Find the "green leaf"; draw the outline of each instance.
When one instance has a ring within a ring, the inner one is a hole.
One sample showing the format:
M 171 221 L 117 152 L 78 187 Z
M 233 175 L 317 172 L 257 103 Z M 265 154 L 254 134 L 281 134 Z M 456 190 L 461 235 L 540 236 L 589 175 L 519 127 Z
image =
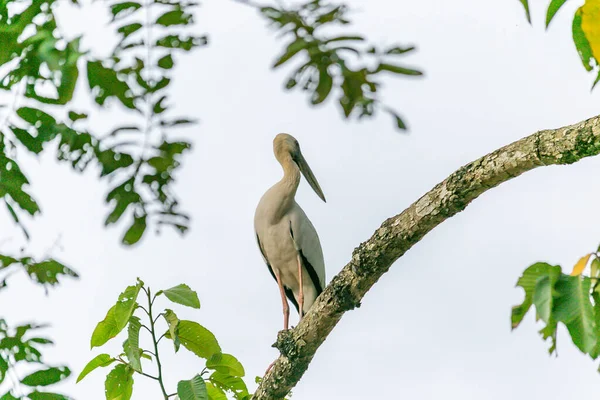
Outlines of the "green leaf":
M 69 397 L 64 395 L 54 393 L 44 392 L 34 391 L 27 395 L 27 398 L 33 400 L 71 400 L 73 399 Z
M 319 82 L 315 90 L 312 100 L 312 104 L 319 104 L 325 100 L 328 96 L 332 89 L 333 85 L 333 79 L 326 68 L 322 68 L 319 72 Z
M 179 320 L 175 313 L 171 309 L 166 309 L 164 313 L 162 314 L 166 321 L 168 325 L 170 338 L 172 339 L 174 344 L 175 352 L 178 352 L 180 345 L 180 340 L 178 335 L 179 327 Z
M 179 325 L 179 339 L 184 347 L 201 358 L 208 359 L 215 353 L 221 352 L 221 349 L 214 335 L 207 329 L 195 322 L 187 320 L 180 320 Z M 172 339 L 168 331 L 165 337 Z
M 111 5 L 111 13 L 113 14 L 112 21 L 122 18 L 132 13 L 141 8 L 141 4 L 131 1 L 125 1 L 127 2 L 119 3 Z
M 555 266 L 549 270 L 547 275 L 539 277 L 536 282 L 532 300 L 536 308 L 537 314 L 544 322 L 548 323 L 552 316 L 554 301 L 554 296 L 555 292 L 554 287 L 561 273 L 560 268 Z
M 163 57 L 158 60 L 157 65 L 161 68 L 166 69 L 170 69 L 172 68 L 174 64 L 173 59 L 171 54 L 167 54 L 167 55 Z
M 111 174 L 117 170 L 126 168 L 134 164 L 134 160 L 131 155 L 124 153 L 118 153 L 111 149 L 108 149 L 103 151 L 97 151 L 96 154 L 97 160 L 102 168 L 101 177 Z
M 593 53 L 591 46 L 582 27 L 582 21 L 583 11 L 581 6 L 575 14 L 573 21 L 572 27 L 572 31 L 573 39 L 580 57 L 585 69 L 589 72 L 593 69 L 593 63 L 595 59 Z
M 120 80 L 116 71 L 110 68 L 104 67 L 100 61 L 88 61 L 87 67 L 89 87 L 94 95 L 96 103 L 103 106 L 107 98 L 112 97 L 118 98 L 125 107 L 132 109 L 136 109 L 134 102 L 134 96 L 127 83 Z
M 233 356 L 229 354 L 221 353 L 215 353 L 206 363 L 206 367 L 220 372 L 224 374 L 239 377 L 243 377 L 245 373 L 244 369 L 241 363 Z
M 200 308 L 200 303 L 196 292 L 192 290 L 188 285 L 184 284 L 180 284 L 176 286 L 169 289 L 163 290 L 164 295 L 170 300 L 175 303 L 198 309 Z
M 597 339 L 595 332 L 596 330 L 593 309 L 589 296 L 591 280 L 587 277 L 575 276 L 569 276 L 562 274 L 555 285 L 556 295 L 554 302 L 554 306 L 553 315 L 556 320 L 565 324 L 575 345 L 584 353 L 589 353 L 595 346 Z
M 139 335 L 141 327 L 141 323 L 139 317 L 132 316 L 129 320 L 128 331 L 128 335 L 127 346 L 125 346 L 125 350 L 129 363 L 134 370 L 138 372 L 142 372 L 141 359 L 141 350 L 139 346 Z
M 531 18 L 530 11 L 529 7 L 528 0 L 519 0 L 523 6 L 525 10 L 526 14 L 527 21 L 530 23 L 531 23 Z
M 206 385 L 203 379 L 200 375 L 196 375 L 195 377 L 190 380 L 180 381 L 177 386 L 177 394 L 180 400 L 208 400 L 208 397 Z
M 167 108 L 167 107 L 162 104 L 165 100 L 166 100 L 167 96 L 162 96 L 159 100 L 155 102 L 153 106 L 153 110 L 154 114 L 160 114 L 164 112 Z
M 360 36 L 338 36 L 340 37 L 335 37 L 330 39 L 324 40 L 323 39 L 323 43 L 330 43 L 340 41 L 364 41 L 365 39 L 364 37 Z
M 546 27 L 547 29 L 549 25 L 552 20 L 560 8 L 564 5 L 567 0 L 552 0 L 547 10 L 546 21 Z
M 22 384 L 33 387 L 38 386 L 46 386 L 51 385 L 57 383 L 71 375 L 71 372 L 69 368 L 65 367 L 52 367 L 47 369 L 37 371 L 24 377 L 21 381 Z
M 236 397 L 240 396 L 241 397 L 249 395 L 246 385 L 242 379 L 238 377 L 234 377 L 220 372 L 216 370 L 209 378 L 210 382 L 214 384 L 217 387 L 225 391 L 229 391 L 234 393 Z
M 129 286 L 121 293 L 115 306 L 114 318 L 116 323 L 116 326 L 119 332 L 127 325 L 137 305 L 137 298 L 144 282 L 139 281 L 136 285 Z
M 105 367 L 111 364 L 116 360 L 107 354 L 99 354 L 90 361 L 84 368 L 77 378 L 76 383 L 77 383 L 86 377 L 90 373 L 96 369 L 100 367 Z
M 115 313 L 116 305 L 115 305 L 109 309 L 104 320 L 98 323 L 92 335 L 91 340 L 91 348 L 98 347 L 103 345 L 109 340 L 115 337 L 122 330 L 117 328 L 117 324 L 115 318 Z
M 548 275 L 540 276 L 537 280 L 533 295 L 533 304 L 535 304 L 538 317 L 542 319 L 547 325 L 539 331 L 544 340 L 551 339 L 551 346 L 548 353 L 552 354 L 556 349 L 556 336 L 557 322 L 553 316 L 554 297 L 555 293 L 554 287 L 561 273 L 560 267 L 555 266 L 548 271 Z
M 309 45 L 309 43 L 299 36 L 296 40 L 289 44 L 283 54 L 277 59 L 273 65 L 273 69 L 283 64 L 289 60 L 297 54 L 302 50 L 307 48 Z
M 384 63 L 380 63 L 378 67 L 375 72 L 386 71 L 398 74 L 413 76 L 419 76 L 423 75 L 421 71 L 416 70 L 395 65 Z
M 142 28 L 142 24 L 138 23 L 131 23 L 133 24 L 128 24 L 124 26 L 118 28 L 117 31 L 118 33 L 122 34 L 123 38 L 124 39 L 136 32 Z
M 75 278 L 80 277 L 77 273 L 56 260 L 51 259 L 37 263 L 33 263 L 25 266 L 26 271 L 32 280 L 43 285 L 47 284 L 53 286 L 59 283 L 58 278 L 61 275 L 69 276 Z
M 122 240 L 123 243 L 127 245 L 132 245 L 136 243 L 140 240 L 144 233 L 147 225 L 146 222 L 147 215 L 143 215 L 139 217 L 134 217 L 134 222 L 126 232 Z
M 205 45 L 209 42 L 206 36 L 194 37 L 190 37 L 184 38 L 177 35 L 168 35 L 161 38 L 156 41 L 156 46 L 168 48 L 174 48 L 186 51 L 190 51 L 192 48 Z
M 86 119 L 88 116 L 88 114 L 84 113 L 77 113 L 73 111 L 69 111 L 68 116 L 71 121 L 74 122 L 81 119 Z
M 192 22 L 192 15 L 186 13 L 180 9 L 169 11 L 162 15 L 156 20 L 156 24 L 158 24 L 166 27 L 174 25 L 186 25 Z
M 19 398 L 12 395 L 11 391 L 10 391 L 6 393 L 1 397 L 0 396 L 0 400 L 19 400 L 21 399 L 19 396 Z M 0 35 L 0 45 L 1 43 L 2 35 Z
M 405 47 L 395 46 L 390 48 L 385 51 L 385 54 L 392 55 L 397 55 L 406 53 L 415 50 L 414 46 Z
M 525 291 L 525 298 L 522 304 L 514 307 L 512 309 L 511 321 L 512 329 L 515 329 L 521 322 L 528 311 L 532 304 L 535 286 L 539 277 L 549 275 L 551 270 L 557 268 L 560 270 L 560 266 L 553 266 L 549 264 L 540 262 L 541 263 L 536 263 L 527 268 L 519 279 L 516 286 L 522 287 Z
M 407 127 L 405 123 L 398 113 L 393 110 L 393 109 L 386 107 L 385 109 L 394 119 L 396 126 L 399 130 L 407 130 Z
M 219 388 L 215 386 L 210 382 L 206 382 L 206 387 L 209 400 L 228 400 L 225 393 Z
M 132 395 L 134 379 L 133 378 L 133 374 L 134 370 L 123 364 L 119 364 L 108 374 L 105 383 L 105 392 L 106 400 L 130 400 Z

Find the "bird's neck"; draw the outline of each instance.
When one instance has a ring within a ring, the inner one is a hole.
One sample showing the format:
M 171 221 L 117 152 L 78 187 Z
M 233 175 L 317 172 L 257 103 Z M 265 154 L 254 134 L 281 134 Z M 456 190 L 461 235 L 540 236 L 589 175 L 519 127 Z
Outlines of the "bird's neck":
M 281 200 L 278 205 L 278 209 L 275 212 L 275 218 L 280 219 L 292 206 L 295 200 L 295 196 L 299 183 L 301 177 L 299 169 L 297 165 L 289 155 L 287 155 L 280 160 L 284 172 L 284 176 L 277 184 Z

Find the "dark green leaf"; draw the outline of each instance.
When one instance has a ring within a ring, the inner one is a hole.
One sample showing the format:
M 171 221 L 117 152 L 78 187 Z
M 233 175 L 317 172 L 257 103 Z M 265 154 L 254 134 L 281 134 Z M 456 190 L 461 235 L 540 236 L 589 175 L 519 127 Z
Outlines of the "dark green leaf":
M 398 74 L 413 76 L 421 76 L 422 72 L 420 71 L 395 65 L 393 65 L 385 63 L 380 63 L 378 67 L 375 72 L 386 71 Z
M 392 55 L 397 55 L 406 53 L 414 50 L 415 48 L 414 46 L 404 47 L 395 46 L 390 48 L 385 51 L 385 54 Z
M 531 19 L 529 5 L 528 0 L 519 0 L 523 6 L 525 10 L 526 14 L 527 21 L 530 23 L 531 23 Z
M 144 233 L 146 228 L 146 221 L 147 215 L 143 215 L 140 217 L 134 217 L 134 221 L 123 237 L 122 242 L 127 245 L 132 245 L 136 243 L 140 240 Z
M 163 120 L 160 121 L 160 125 L 166 127 L 170 127 L 180 125 L 192 124 L 196 123 L 196 120 L 192 120 L 183 118 L 179 119 L 177 119 L 169 121 Z
M 192 22 L 192 15 L 186 13 L 180 9 L 169 11 L 159 17 L 156 21 L 157 24 L 161 25 L 166 27 L 174 25 L 186 25 Z
M 177 394 L 180 400 L 208 400 L 208 397 L 206 385 L 203 379 L 200 375 L 196 375 L 192 380 L 180 381 L 177 386 Z
M 121 27 L 116 30 L 123 35 L 123 40 L 140 29 L 142 28 L 142 24 L 138 23 L 133 23 Z
M 162 105 L 163 101 L 165 101 L 167 96 L 162 96 L 153 106 L 153 110 L 154 114 L 159 114 L 165 111 L 167 108 Z
M 398 129 L 402 130 L 406 130 L 407 128 L 406 124 L 404 122 L 400 116 L 393 110 L 388 108 L 385 109 L 387 110 L 394 119 L 396 125 Z
M 110 68 L 104 67 L 100 61 L 89 61 L 87 65 L 88 77 L 89 86 L 93 93 L 96 101 L 99 105 L 103 105 L 108 97 L 116 97 L 120 100 L 122 104 L 131 109 L 135 109 L 134 98 L 133 94 L 128 85 L 117 77 L 117 72 Z
M 74 122 L 81 119 L 86 119 L 88 116 L 88 114 L 84 113 L 77 113 L 73 111 L 69 111 L 68 116 L 70 120 Z
M 131 1 L 127 1 L 122 3 L 118 3 L 111 5 L 111 12 L 113 15 L 112 21 L 114 21 L 121 18 L 131 14 L 140 8 L 141 8 L 141 4 Z
M 273 69 L 283 64 L 289 60 L 297 54 L 302 50 L 307 48 L 310 44 L 304 39 L 300 37 L 288 45 L 285 51 L 276 61 L 273 65 Z
M 190 289 L 189 285 L 181 284 L 176 286 L 169 289 L 163 291 L 164 295 L 173 302 L 190 307 L 198 309 L 200 308 L 200 303 L 196 292 Z
M 333 80 L 331 76 L 326 68 L 319 70 L 319 82 L 312 99 L 312 104 L 318 104 L 324 101 L 328 96 L 332 89 L 333 85 Z
M 360 36 L 338 36 L 340 37 L 335 37 L 330 39 L 324 40 L 323 43 L 330 43 L 340 41 L 365 41 L 364 37 Z
M 159 59 L 157 63 L 160 68 L 166 69 L 170 69 L 172 68 L 174 64 L 173 59 L 171 54 L 167 54 L 167 55 Z
M 57 383 L 71 375 L 71 372 L 69 368 L 65 367 L 52 367 L 47 369 L 37 371 L 24 377 L 21 381 L 22 384 L 29 386 L 46 386 L 51 385 Z
M 25 266 L 26 271 L 33 280 L 41 284 L 55 285 L 59 283 L 58 277 L 61 275 L 69 276 L 75 278 L 79 277 L 77 273 L 56 260 L 50 259 L 37 263 L 29 264 Z
M 77 378 L 76 383 L 77 383 L 83 379 L 91 372 L 96 369 L 100 367 L 105 367 L 111 364 L 116 360 L 107 354 L 99 354 L 90 361 L 84 368 Z

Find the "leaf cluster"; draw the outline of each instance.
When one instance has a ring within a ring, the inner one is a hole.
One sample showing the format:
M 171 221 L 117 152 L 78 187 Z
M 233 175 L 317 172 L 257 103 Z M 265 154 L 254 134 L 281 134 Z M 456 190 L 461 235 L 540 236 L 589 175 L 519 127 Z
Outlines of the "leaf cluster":
M 338 103 L 346 119 L 354 115 L 358 118 L 373 117 L 379 108 L 392 115 L 398 129 L 406 129 L 406 125 L 397 112 L 382 103 L 378 92 L 381 85 L 378 79 L 383 73 L 413 77 L 422 75 L 421 71 L 397 63 L 396 59 L 413 51 L 415 46 L 391 46 L 383 49 L 367 44 L 363 36 L 346 34 L 334 35 L 325 33 L 328 27 L 349 24 L 346 5 L 334 4 L 319 0 L 312 0 L 293 7 L 261 7 L 260 12 L 281 35 L 289 38 L 289 44 L 272 66 L 276 68 L 304 55 L 300 66 L 295 68 L 285 85 L 288 90 L 298 87 L 309 93 L 310 100 L 313 105 L 321 104 L 339 88 Z
M 600 354 L 600 285 L 600 260 L 598 252 L 584 255 L 578 262 L 570 275 L 562 273 L 561 266 L 541 262 L 535 263 L 526 269 L 516 284 L 525 290 L 525 297 L 523 303 L 513 307 L 511 319 L 513 329 L 519 326 L 525 316 L 533 305 L 536 311 L 536 319 L 543 321 L 544 327 L 539 331 L 544 340 L 550 339 L 551 345 L 549 349 L 550 354 L 556 352 L 558 322 L 565 325 L 573 342 L 583 353 L 588 354 L 594 361 Z M 591 259 L 591 272 L 589 276 L 581 275 Z
M 41 351 L 43 346 L 52 345 L 52 340 L 31 334 L 44 327 L 43 325 L 27 324 L 10 329 L 4 319 L 0 319 L 0 385 L 6 381 L 11 381 L 12 385 L 8 391 L 0 396 L 1 399 L 10 400 L 22 399 L 39 400 L 71 400 L 67 396 L 57 393 L 49 392 L 47 387 L 63 381 L 70 376 L 71 372 L 66 366 L 49 366 L 44 363 Z M 16 373 L 16 368 L 26 364 L 36 369 L 19 379 Z
M 91 338 L 91 348 L 100 347 L 117 336 L 126 329 L 127 336 L 123 344 L 123 351 L 119 355 L 99 354 L 86 365 L 78 377 L 78 382 L 95 369 L 116 364 L 107 375 L 105 382 L 105 394 L 107 400 L 129 400 L 133 392 L 134 378 L 136 374 L 158 381 L 162 391 L 162 396 L 166 399 L 177 394 L 180 400 L 197 400 L 201 399 L 218 400 L 226 399 L 228 395 L 240 400 L 250 400 L 250 395 L 243 379 L 245 371 L 241 363 L 231 354 L 223 353 L 214 334 L 197 322 L 179 319 L 173 310 L 166 308 L 156 314 L 154 301 L 163 296 L 173 303 L 197 309 L 201 308 L 197 294 L 186 285 L 181 284 L 169 289 L 161 290 L 152 295 L 151 289 L 138 279 L 137 284 L 127 287 L 120 295 L 115 305 L 110 308 L 105 317 L 96 327 Z M 160 361 L 159 344 L 163 338 L 170 340 L 175 354 L 179 351 L 181 346 L 205 361 L 205 368 L 190 379 L 179 381 L 175 393 L 169 394 L 163 384 L 163 369 Z M 148 350 L 141 344 L 140 333 L 146 331 L 152 347 Z M 147 367 L 144 363 L 156 363 L 157 372 L 153 375 L 146 372 Z M 145 307 L 137 300 L 141 292 L 145 294 Z M 164 326 L 163 334 L 159 335 L 159 322 Z
M 63 277 L 68 277 L 79 278 L 78 274 L 73 270 L 62 263 L 52 258 L 48 258 L 38 262 L 34 258 L 29 256 L 19 257 L 13 257 L 0 254 L 0 290 L 7 288 L 7 281 L 10 276 L 20 270 L 25 272 L 31 280 L 47 288 L 59 284 L 59 279 Z

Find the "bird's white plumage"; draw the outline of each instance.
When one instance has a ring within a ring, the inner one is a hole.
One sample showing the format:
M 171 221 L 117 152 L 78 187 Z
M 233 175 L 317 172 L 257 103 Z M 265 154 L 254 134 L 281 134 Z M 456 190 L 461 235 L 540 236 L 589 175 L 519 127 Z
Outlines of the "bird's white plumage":
M 289 135 L 279 134 L 274 141 L 275 154 L 284 169 L 284 177 L 264 194 L 257 207 L 254 220 L 255 231 L 262 255 L 274 276 L 278 275 L 289 298 L 290 290 L 297 305 L 299 303 L 300 281 L 298 263 L 299 254 L 302 261 L 302 289 L 304 298 L 302 311 L 308 311 L 325 285 L 325 271 L 323 255 L 318 235 L 313 225 L 294 198 L 300 179 L 301 171 L 311 186 L 324 201 L 324 197 L 318 184 L 300 151 L 297 141 Z

